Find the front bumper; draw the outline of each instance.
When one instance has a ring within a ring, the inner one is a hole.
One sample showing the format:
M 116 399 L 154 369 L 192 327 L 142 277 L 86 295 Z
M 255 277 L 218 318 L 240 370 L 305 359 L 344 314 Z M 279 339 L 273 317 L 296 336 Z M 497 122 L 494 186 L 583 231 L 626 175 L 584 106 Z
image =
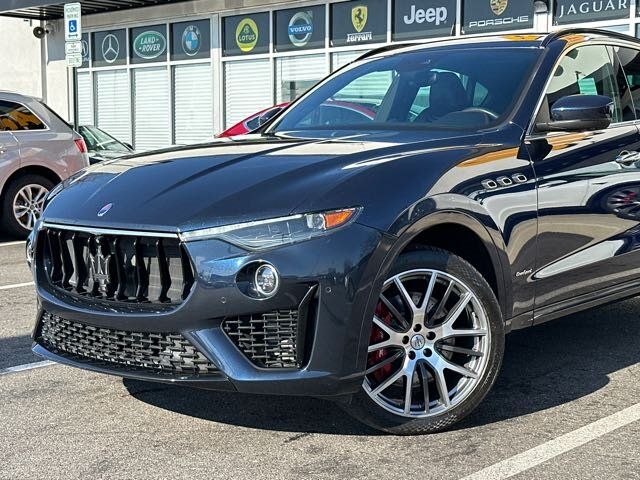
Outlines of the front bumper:
M 258 253 L 246 251 L 219 240 L 208 240 L 186 243 L 185 247 L 193 265 L 195 281 L 190 294 L 184 302 L 170 311 L 136 311 L 133 305 L 125 309 L 96 307 L 86 300 L 82 301 L 50 285 L 42 260 L 42 246 L 35 244 L 36 258 L 34 269 L 39 303 L 38 322 L 33 334 L 33 351 L 49 359 L 87 369 L 130 378 L 188 385 L 211 389 L 270 394 L 332 396 L 356 392 L 361 386 L 366 355 L 361 352 L 364 336 L 368 335 L 370 323 L 363 320 L 373 313 L 371 293 L 380 267 L 391 245 L 392 239 L 371 228 L 356 223 L 332 234 L 297 244 L 285 246 Z M 97 362 L 51 348 L 41 338 L 42 315 L 46 312 L 74 322 L 99 328 L 136 332 L 176 332 L 185 338 L 212 362 L 220 371 L 213 374 L 162 374 L 105 362 Z M 297 327 L 305 330 L 298 338 L 299 366 L 295 368 L 266 368 L 257 364 L 225 331 L 225 322 L 244 316 L 299 309 L 304 302 L 305 314 Z M 268 299 L 254 299 L 242 293 L 236 284 L 236 276 L 248 263 L 265 260 L 277 268 L 281 277 L 281 285 L 276 295 Z

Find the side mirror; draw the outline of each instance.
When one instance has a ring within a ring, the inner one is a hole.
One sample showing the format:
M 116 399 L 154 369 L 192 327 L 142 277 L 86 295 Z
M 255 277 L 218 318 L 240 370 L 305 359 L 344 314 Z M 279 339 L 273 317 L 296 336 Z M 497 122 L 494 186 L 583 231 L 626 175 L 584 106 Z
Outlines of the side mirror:
M 258 125 L 261 126 L 268 122 L 270 120 L 284 108 L 282 107 L 275 107 L 260 115 Z
M 596 95 L 570 95 L 562 97 L 554 103 L 551 107 L 550 115 L 551 119 L 549 122 L 536 124 L 536 129 L 543 132 L 556 131 L 590 131 L 604 129 L 608 127 L 612 121 L 614 110 L 614 104 L 612 99 L 608 96 Z

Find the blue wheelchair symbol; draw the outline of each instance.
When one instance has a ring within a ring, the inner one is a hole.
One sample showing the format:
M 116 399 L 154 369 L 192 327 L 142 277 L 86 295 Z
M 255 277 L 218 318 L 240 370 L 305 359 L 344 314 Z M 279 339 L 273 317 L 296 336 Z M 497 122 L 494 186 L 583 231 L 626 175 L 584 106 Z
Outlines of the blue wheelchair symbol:
M 69 23 L 69 32 L 73 33 L 77 32 L 77 20 L 70 20 Z

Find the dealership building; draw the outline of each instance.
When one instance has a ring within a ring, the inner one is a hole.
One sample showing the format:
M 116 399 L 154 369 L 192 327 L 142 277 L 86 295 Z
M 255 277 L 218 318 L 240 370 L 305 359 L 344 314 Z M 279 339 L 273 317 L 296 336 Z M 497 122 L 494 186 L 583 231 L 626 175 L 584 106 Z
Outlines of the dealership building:
M 340 1 L 198 0 L 82 0 L 82 66 L 72 69 L 66 66 L 62 2 L 47 0 L 4 0 L 0 5 L 0 27 L 4 42 L 0 57 L 5 75 L 0 80 L 0 88 L 41 96 L 64 117 L 78 124 L 94 124 L 140 150 L 202 141 L 260 109 L 294 99 L 320 79 L 371 49 L 391 43 L 496 33 L 534 33 L 574 26 L 603 28 L 636 36 L 640 23 L 640 5 L 634 0 L 367 0 Z M 389 82 L 389 78 L 381 77 L 370 81 Z M 39 26 L 38 37 L 32 31 Z

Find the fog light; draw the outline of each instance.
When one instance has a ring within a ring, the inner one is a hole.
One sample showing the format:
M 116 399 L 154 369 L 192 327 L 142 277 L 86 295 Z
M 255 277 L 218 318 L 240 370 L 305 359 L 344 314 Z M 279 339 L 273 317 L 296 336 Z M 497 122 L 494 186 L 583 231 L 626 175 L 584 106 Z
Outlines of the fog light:
M 255 287 L 258 293 L 264 296 L 269 297 L 275 294 L 279 285 L 279 276 L 277 270 L 271 264 L 261 264 L 256 270 L 254 278 L 255 282 Z

